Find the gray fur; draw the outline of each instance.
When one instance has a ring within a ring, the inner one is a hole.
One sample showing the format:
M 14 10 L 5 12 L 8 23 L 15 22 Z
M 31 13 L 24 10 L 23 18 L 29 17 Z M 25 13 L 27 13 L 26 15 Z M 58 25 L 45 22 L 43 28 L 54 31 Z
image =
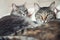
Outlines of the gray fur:
M 13 4 L 12 3 L 12 8 L 11 15 L 21 16 L 19 15 L 26 16 L 28 14 L 27 7 L 26 9 L 25 4 L 21 5 L 17 6 L 19 5 Z

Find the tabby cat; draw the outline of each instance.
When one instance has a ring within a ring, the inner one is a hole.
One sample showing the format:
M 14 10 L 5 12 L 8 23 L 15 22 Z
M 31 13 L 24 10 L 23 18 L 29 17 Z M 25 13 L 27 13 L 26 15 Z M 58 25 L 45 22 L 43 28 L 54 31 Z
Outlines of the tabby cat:
M 51 3 L 51 5 L 49 7 L 39 7 L 39 10 L 37 12 L 35 16 L 37 21 L 39 20 L 39 21 L 43 21 L 43 23 L 45 23 L 45 24 L 42 24 L 41 26 L 37 26 L 36 28 L 32 28 L 32 29 L 29 28 L 29 29 L 27 29 L 27 31 L 23 35 L 30 37 L 37 38 L 37 40 L 60 40 L 60 20 L 59 20 L 56 18 L 56 15 L 53 10 L 54 10 L 54 7 L 56 7 L 54 6 L 55 5 L 55 2 Z M 53 7 L 54 6 L 54 7 Z M 47 23 L 46 23 L 47 22 Z
M 55 2 L 53 2 L 49 5 L 51 6 L 45 7 L 40 7 L 36 2 L 35 5 L 36 7 L 37 5 L 39 10 L 36 12 L 35 16 L 37 21 L 44 23 L 51 21 L 56 19 L 56 15 L 54 11 L 55 6 Z

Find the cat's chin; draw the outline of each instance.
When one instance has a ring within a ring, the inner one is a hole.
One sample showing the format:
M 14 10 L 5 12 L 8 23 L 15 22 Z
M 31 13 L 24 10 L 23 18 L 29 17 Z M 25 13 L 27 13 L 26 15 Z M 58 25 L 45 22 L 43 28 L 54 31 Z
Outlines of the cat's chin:
M 43 24 L 47 23 L 47 21 L 41 21 L 41 24 Z

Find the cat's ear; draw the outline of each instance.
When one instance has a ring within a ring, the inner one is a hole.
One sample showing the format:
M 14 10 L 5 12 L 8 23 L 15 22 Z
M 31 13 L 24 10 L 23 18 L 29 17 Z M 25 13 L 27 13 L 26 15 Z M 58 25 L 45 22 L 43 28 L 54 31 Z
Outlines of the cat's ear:
M 34 7 L 37 12 L 40 8 L 39 4 L 38 3 L 34 3 Z
M 17 5 L 14 3 L 12 3 L 12 9 L 16 10 L 17 9 Z
M 55 8 L 54 12 L 56 13 L 60 12 L 60 10 L 57 8 Z
M 54 1 L 49 5 L 51 6 L 49 6 L 52 11 L 54 11 L 55 7 L 55 1 Z
M 36 8 L 40 8 L 39 4 L 38 3 L 34 3 L 34 5 Z
M 22 5 L 25 7 L 26 7 L 26 2 Z

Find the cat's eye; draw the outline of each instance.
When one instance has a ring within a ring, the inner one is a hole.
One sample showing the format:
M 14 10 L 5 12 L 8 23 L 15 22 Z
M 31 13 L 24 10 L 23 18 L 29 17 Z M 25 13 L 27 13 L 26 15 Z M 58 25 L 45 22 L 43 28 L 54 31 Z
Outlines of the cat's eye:
M 51 14 L 47 16 L 47 19 L 52 20 L 53 18 L 53 13 L 51 16 Z
M 23 11 L 26 12 L 28 10 Z
M 20 10 L 19 13 L 21 13 L 22 14 Z
M 25 15 L 24 13 L 23 15 Z

